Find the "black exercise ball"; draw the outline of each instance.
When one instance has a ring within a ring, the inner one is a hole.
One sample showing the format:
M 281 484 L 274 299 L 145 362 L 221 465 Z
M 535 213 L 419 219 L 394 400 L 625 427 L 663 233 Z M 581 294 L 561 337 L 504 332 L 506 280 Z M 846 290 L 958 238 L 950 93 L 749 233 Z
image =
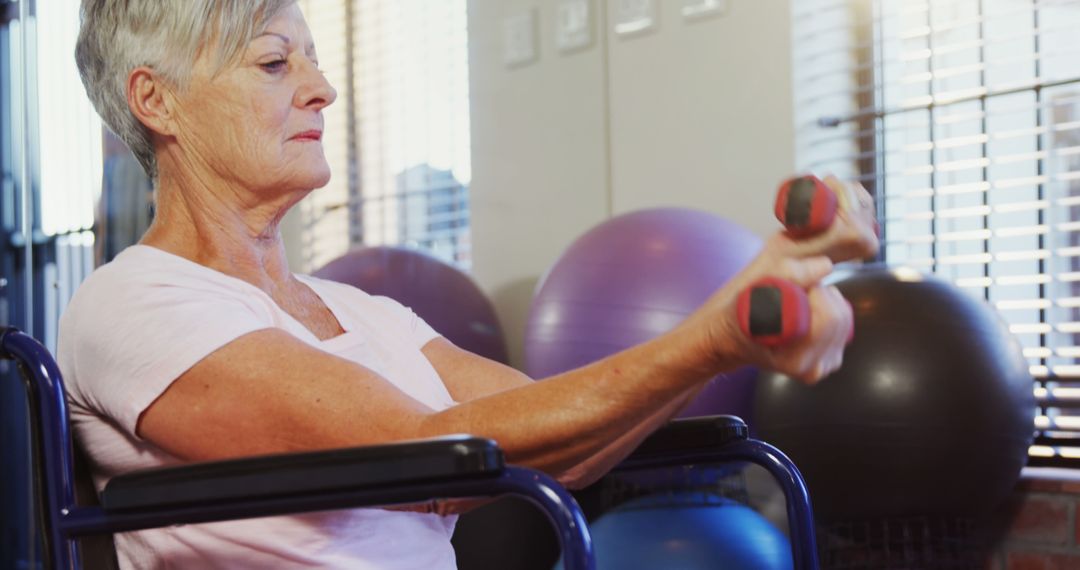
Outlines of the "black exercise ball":
M 946 281 L 909 270 L 874 267 L 856 271 L 836 284 L 855 309 L 855 337 L 845 351 L 843 367 L 811 388 L 778 373 L 762 373 L 756 394 L 755 411 L 759 436 L 789 454 L 806 478 L 819 522 L 925 515 L 981 516 L 1002 502 L 1016 482 L 1033 438 L 1034 401 L 1033 380 L 1020 346 L 992 307 Z

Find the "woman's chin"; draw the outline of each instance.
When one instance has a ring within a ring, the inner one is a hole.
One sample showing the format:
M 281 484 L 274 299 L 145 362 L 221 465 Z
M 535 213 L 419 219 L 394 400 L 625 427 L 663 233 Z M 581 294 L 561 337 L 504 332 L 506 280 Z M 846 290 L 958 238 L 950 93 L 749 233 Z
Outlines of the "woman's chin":
M 322 188 L 328 184 L 331 178 L 331 172 L 329 166 L 324 163 L 320 166 L 313 166 L 294 173 L 293 179 L 300 187 L 314 189 Z
M 325 171 L 311 177 L 311 183 L 309 187 L 313 189 L 317 189 L 326 186 L 329 182 L 331 178 L 331 174 L 329 168 L 326 168 Z

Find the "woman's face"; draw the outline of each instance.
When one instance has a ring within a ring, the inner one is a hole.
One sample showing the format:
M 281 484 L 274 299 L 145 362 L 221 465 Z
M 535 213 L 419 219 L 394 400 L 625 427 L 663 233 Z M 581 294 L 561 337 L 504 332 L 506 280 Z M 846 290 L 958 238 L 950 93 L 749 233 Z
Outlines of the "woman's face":
M 176 95 L 180 110 L 176 113 L 177 141 L 189 157 L 221 178 L 247 188 L 285 192 L 318 188 L 329 182 L 330 173 L 321 142 L 323 127 L 322 109 L 336 100 L 336 92 L 319 70 L 310 31 L 298 7 L 294 4 L 273 19 L 264 33 L 253 39 L 236 63 L 213 75 L 212 54 L 203 54 L 196 61 L 188 89 Z

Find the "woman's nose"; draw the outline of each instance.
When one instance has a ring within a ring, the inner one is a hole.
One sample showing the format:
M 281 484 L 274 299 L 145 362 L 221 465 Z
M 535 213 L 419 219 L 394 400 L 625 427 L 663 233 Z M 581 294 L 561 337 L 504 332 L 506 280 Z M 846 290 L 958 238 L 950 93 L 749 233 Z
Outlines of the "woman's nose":
M 308 108 L 318 111 L 333 103 L 336 99 L 338 93 L 314 63 L 305 63 L 303 70 L 303 80 L 296 92 L 294 102 L 297 107 Z

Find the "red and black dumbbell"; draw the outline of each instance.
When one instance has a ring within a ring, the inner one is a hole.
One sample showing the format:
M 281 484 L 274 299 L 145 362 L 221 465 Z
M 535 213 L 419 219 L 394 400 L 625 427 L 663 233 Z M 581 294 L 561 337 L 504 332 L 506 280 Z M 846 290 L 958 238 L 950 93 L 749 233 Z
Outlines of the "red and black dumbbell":
M 779 346 L 801 337 L 808 332 L 810 323 L 810 309 L 806 292 L 800 287 L 788 280 L 770 277 L 757 281 L 740 294 L 737 301 L 737 314 L 740 326 L 744 333 L 756 342 L 765 346 Z
M 774 211 L 777 218 L 794 237 L 801 238 L 817 234 L 829 228 L 835 218 L 838 205 L 838 198 L 835 192 L 816 176 L 809 175 L 792 178 L 782 183 L 778 191 Z
M 783 279 L 770 277 L 760 280 L 741 292 L 737 301 L 737 315 L 742 332 L 763 346 L 779 346 L 801 337 L 808 332 L 810 324 L 810 309 L 806 291 L 792 282 Z M 789 179 L 780 186 L 775 205 L 775 214 L 790 234 L 796 237 L 807 237 L 827 230 L 835 218 L 838 202 L 836 194 L 817 177 L 808 175 Z

